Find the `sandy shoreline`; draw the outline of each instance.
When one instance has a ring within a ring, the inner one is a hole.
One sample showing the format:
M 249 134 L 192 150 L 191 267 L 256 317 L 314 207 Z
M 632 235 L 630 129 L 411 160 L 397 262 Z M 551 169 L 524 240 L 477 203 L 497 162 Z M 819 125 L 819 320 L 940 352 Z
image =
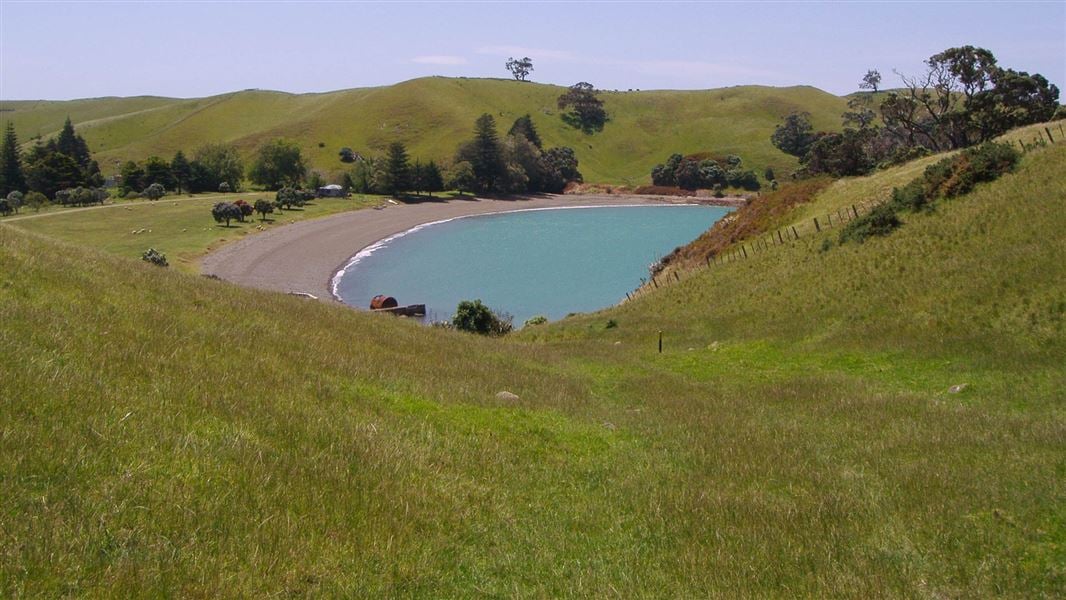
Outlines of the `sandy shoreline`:
M 385 238 L 423 224 L 465 216 L 529 209 L 585 206 L 644 205 L 691 203 L 696 199 L 652 196 L 603 195 L 546 195 L 502 200 L 489 199 L 440 200 L 390 206 L 382 210 L 365 209 L 288 225 L 257 234 L 225 246 L 205 257 L 201 264 L 201 271 L 240 285 L 275 291 L 310 293 L 323 300 L 333 300 L 330 284 L 333 275 L 361 250 Z

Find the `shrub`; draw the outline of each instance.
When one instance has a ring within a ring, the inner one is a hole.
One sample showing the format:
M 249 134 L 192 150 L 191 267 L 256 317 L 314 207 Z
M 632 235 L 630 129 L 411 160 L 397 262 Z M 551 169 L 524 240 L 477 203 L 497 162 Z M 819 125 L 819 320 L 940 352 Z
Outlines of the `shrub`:
M 38 213 L 40 209 L 48 204 L 48 198 L 43 194 L 36 191 L 32 191 L 25 195 L 24 201 L 26 206 L 33 208 Z
M 13 210 L 9 201 L 5 198 L 0 197 L 0 216 L 7 216 L 13 213 Z
M 884 204 L 877 207 L 869 213 L 852 221 L 841 231 L 840 240 L 842 244 L 852 240 L 862 244 L 868 238 L 874 236 L 886 236 L 902 224 L 898 218 L 894 207 L 890 204 Z
M 231 187 L 228 182 L 221 182 L 218 188 L 219 193 L 230 193 L 231 191 Z
M 254 208 L 244 200 L 242 199 L 234 202 L 233 204 L 239 209 L 240 213 L 239 221 L 244 222 L 245 218 L 254 215 Z
M 19 210 L 24 204 L 24 196 L 22 192 L 15 190 L 9 193 L 6 199 L 11 209 L 17 214 Z
M 235 204 L 226 202 L 219 202 L 212 207 L 212 216 L 217 223 L 225 222 L 225 226 L 229 227 L 231 220 L 242 218 L 241 210 Z
M 524 327 L 540 325 L 549 322 L 546 316 L 540 315 L 536 315 L 531 317 L 524 322 Z
M 256 212 L 260 213 L 261 219 L 265 221 L 267 214 L 274 212 L 274 203 L 265 199 L 260 199 L 255 202 L 253 207 Z
M 916 212 L 931 207 L 928 197 L 920 180 L 915 180 L 903 187 L 893 189 L 891 203 L 897 210 L 908 210 L 912 212 Z
M 159 183 L 153 183 L 141 192 L 141 196 L 145 197 L 151 201 L 155 201 L 161 198 L 165 195 L 166 191 L 163 185 Z
M 456 312 L 452 320 L 453 326 L 458 330 L 487 335 L 503 335 L 513 330 L 512 319 L 509 315 L 502 315 L 495 313 L 478 299 L 473 301 L 463 301 L 458 304 Z
M 161 267 L 166 267 L 169 265 L 165 255 L 152 248 L 151 248 L 142 254 L 142 260 Z

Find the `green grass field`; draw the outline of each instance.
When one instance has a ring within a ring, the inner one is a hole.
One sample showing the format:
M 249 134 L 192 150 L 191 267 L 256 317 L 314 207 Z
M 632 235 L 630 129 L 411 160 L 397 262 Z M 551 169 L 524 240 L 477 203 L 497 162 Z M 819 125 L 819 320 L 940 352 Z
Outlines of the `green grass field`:
M 210 209 L 216 202 L 242 199 L 252 204 L 259 198 L 273 198 L 274 193 L 245 193 L 225 195 L 209 195 L 202 197 L 170 197 L 154 202 L 149 201 L 127 202 L 84 210 L 56 208 L 38 215 L 24 210 L 20 218 L 8 219 L 19 228 L 43 233 L 55 238 L 89 246 L 126 257 L 138 257 L 150 247 L 166 254 L 172 266 L 189 273 L 199 273 L 199 259 L 206 253 L 222 244 L 256 232 L 297 221 L 375 206 L 384 201 L 381 197 L 356 195 L 343 199 L 338 198 L 318 199 L 301 208 L 274 212 L 264 222 L 258 213 L 243 223 L 234 221 L 229 227 L 213 222 Z
M 747 86 L 701 91 L 607 92 L 603 97 L 611 119 L 603 132 L 589 136 L 563 125 L 555 103 L 564 87 L 502 80 L 433 77 L 413 80 L 390 86 L 301 95 L 252 90 L 199 99 L 107 98 L 58 102 L 34 101 L 2 101 L 3 120 L 12 120 L 23 142 L 38 134 L 46 138 L 58 132 L 68 114 L 107 174 L 117 172 L 121 162 L 157 154 L 168 159 L 179 149 L 189 152 L 207 141 L 224 141 L 236 144 L 247 158 L 262 144 L 277 136 L 297 140 L 315 168 L 331 174 L 345 167 L 338 157 L 339 148 L 347 146 L 361 153 L 380 154 L 391 141 L 406 142 L 413 158 L 441 160 L 453 156 L 459 140 L 471 137 L 474 120 L 485 111 L 494 116 L 503 135 L 518 116 L 530 113 L 546 144 L 573 146 L 587 182 L 646 184 L 652 167 L 674 153 L 710 152 L 740 155 L 760 176 L 767 165 L 783 176 L 797 167 L 795 159 L 776 150 L 768 140 L 776 124 L 792 110 L 810 111 L 815 127 L 827 130 L 837 129 L 847 100 L 810 87 L 779 88 Z
M 1066 240 L 1066 144 L 1028 153 L 1015 173 L 915 216 L 890 236 L 822 251 L 815 236 L 732 265 L 699 271 L 620 306 L 490 340 L 160 269 L 128 257 L 120 235 L 63 227 L 52 240 L 45 224 L 74 214 L 0 225 L 0 500 L 0 595 L 469 597 L 476 596 L 736 597 L 1058 597 L 1066 586 L 1066 397 Z M 851 184 L 880 190 L 886 172 Z M 495 399 L 501 389 L 519 394 L 518 402 Z M 665 352 L 656 352 L 657 332 L 664 332 Z M 103 218 L 119 208 L 79 214 Z

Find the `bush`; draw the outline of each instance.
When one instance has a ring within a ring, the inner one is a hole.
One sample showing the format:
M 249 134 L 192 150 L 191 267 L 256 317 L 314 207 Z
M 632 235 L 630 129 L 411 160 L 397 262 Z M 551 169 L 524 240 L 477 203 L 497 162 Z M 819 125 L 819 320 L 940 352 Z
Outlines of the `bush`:
M 151 248 L 142 254 L 142 260 L 161 267 L 166 267 L 169 265 L 165 255 L 152 248 Z
M 869 213 L 852 221 L 841 231 L 840 240 L 842 244 L 852 240 L 862 244 L 868 238 L 874 236 L 886 236 L 902 224 L 898 218 L 894 207 L 889 204 L 884 204 L 877 207 Z
M 254 208 L 244 200 L 242 199 L 234 202 L 233 204 L 239 209 L 240 213 L 239 221 L 244 222 L 245 218 L 254 215 Z
M 241 209 L 232 203 L 224 202 L 219 202 L 212 207 L 212 216 L 217 223 L 225 222 L 225 226 L 229 227 L 231 220 L 238 220 L 242 218 Z
M 265 221 L 267 214 L 274 212 L 274 203 L 265 199 L 257 199 L 253 207 L 256 212 L 260 213 L 261 219 Z
M 903 187 L 893 189 L 891 203 L 897 210 L 908 210 L 912 212 L 918 212 L 927 208 L 931 208 L 928 197 L 920 180 L 915 180 Z
M 480 299 L 472 301 L 463 301 L 458 304 L 456 312 L 452 320 L 453 326 L 458 330 L 481 334 L 498 336 L 508 333 L 513 329 L 512 318 L 508 315 L 501 315 L 496 313 L 482 303 Z
M 218 191 L 221 193 L 230 193 L 231 191 L 231 187 L 228 182 L 223 182 L 218 186 Z
M 22 192 L 15 190 L 9 193 L 6 199 L 11 209 L 17 214 L 19 210 L 24 204 L 24 196 Z
M 6 198 L 0 197 L 0 216 L 8 216 L 14 212 L 10 202 Z
M 548 322 L 547 316 L 539 315 L 531 317 L 524 322 L 524 327 L 540 325 Z
M 25 205 L 31 207 L 37 212 L 43 207 L 48 204 L 48 198 L 43 194 L 36 191 L 30 191 L 24 198 Z

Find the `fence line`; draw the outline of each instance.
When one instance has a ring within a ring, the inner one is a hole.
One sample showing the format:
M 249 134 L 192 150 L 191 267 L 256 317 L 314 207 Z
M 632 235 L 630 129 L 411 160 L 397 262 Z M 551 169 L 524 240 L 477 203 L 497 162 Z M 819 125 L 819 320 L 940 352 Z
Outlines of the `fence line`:
M 796 224 L 788 225 L 768 233 L 759 234 L 758 238 L 744 240 L 724 249 L 721 254 L 708 256 L 703 264 L 672 269 L 675 283 L 682 281 L 679 272 L 683 271 L 687 274 L 744 260 L 772 250 L 777 246 L 793 243 L 801 238 L 845 225 L 867 214 L 877 207 L 889 201 L 891 197 L 880 200 L 867 200 L 839 208 L 834 212 L 820 215 Z M 669 278 L 661 274 L 647 279 L 641 278 L 642 284 L 634 291 L 626 294 L 627 300 L 631 300 L 663 285 L 669 285 Z M 1043 138 L 1044 134 L 1037 130 L 1037 135 L 1030 144 L 1016 140 L 1024 155 L 1033 150 L 1045 147 L 1049 144 Z M 1066 138 L 1062 124 L 1059 124 L 1060 136 L 1057 142 L 1053 136 L 1049 127 L 1044 127 L 1048 139 L 1051 145 L 1059 143 Z M 1014 142 L 1007 139 L 1006 144 L 1013 146 Z

